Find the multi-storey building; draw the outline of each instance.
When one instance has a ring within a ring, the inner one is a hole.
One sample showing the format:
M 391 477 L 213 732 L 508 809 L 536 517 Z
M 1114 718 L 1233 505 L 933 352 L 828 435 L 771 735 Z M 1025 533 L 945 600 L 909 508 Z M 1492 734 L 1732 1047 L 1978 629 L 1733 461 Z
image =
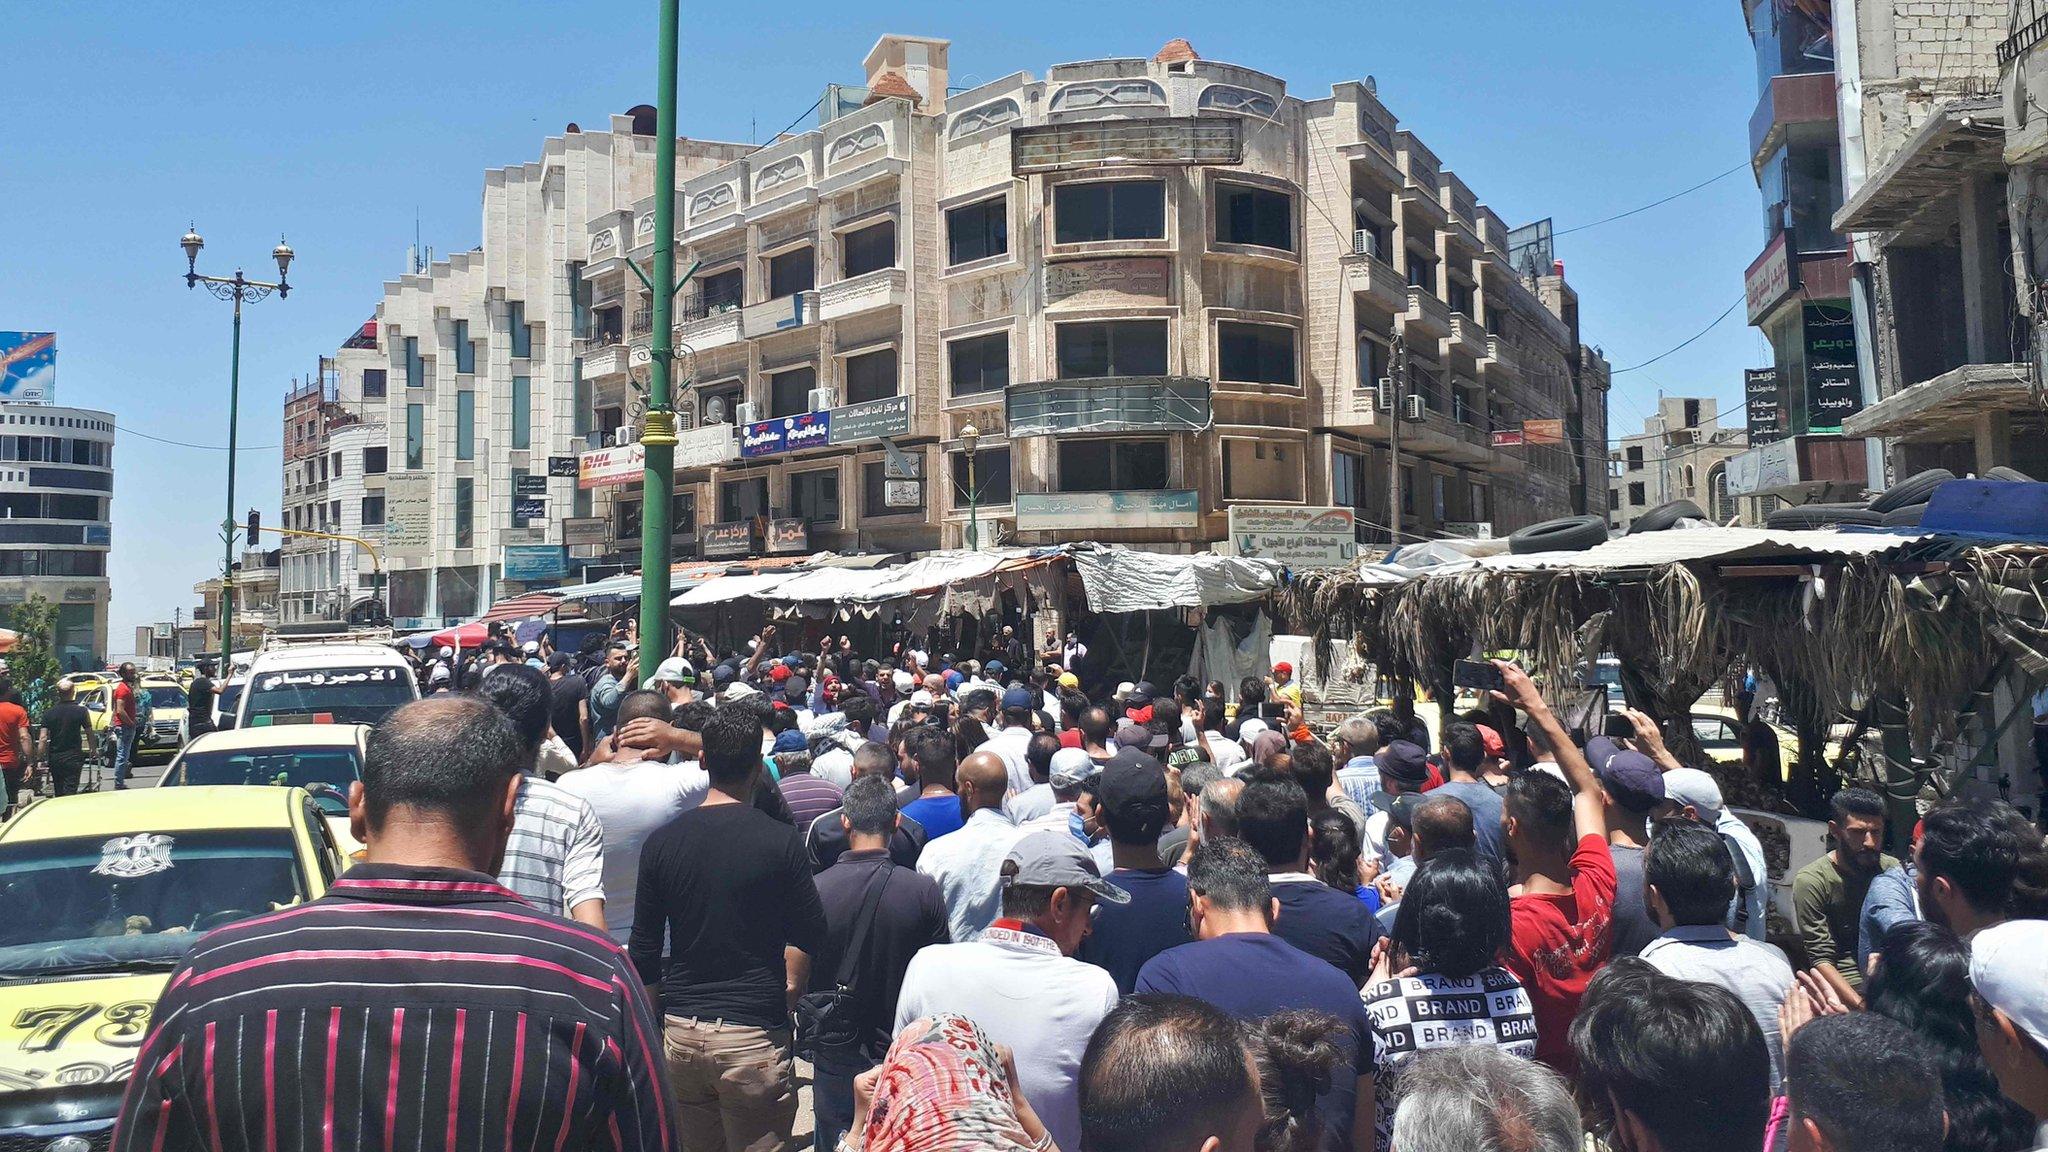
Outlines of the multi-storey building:
M 1607 505 L 1610 528 L 1625 532 L 1638 516 L 1664 503 L 1682 499 L 1692 500 L 1713 522 L 1726 523 L 1738 515 L 1735 498 L 1729 494 L 1726 461 L 1747 449 L 1746 430 L 1720 426 L 1717 400 L 1710 397 L 1659 397 L 1656 415 L 1646 419 L 1641 433 L 1622 437 L 1612 457 Z
M 1368 539 L 1481 523 L 1504 531 L 1605 500 L 1607 363 L 1578 341 L 1576 297 L 1556 266 L 1525 275 L 1511 264 L 1506 224 L 1359 82 L 1305 102 L 1272 75 L 1207 60 L 1178 40 L 1152 58 L 1092 60 L 949 92 L 945 40 L 885 36 L 867 56 L 865 100 L 843 113 L 835 99 L 821 125 L 691 175 L 678 191 L 679 266 L 698 268 L 675 327 L 685 371 L 674 517 L 678 555 L 730 556 L 759 551 L 906 550 L 997 541 L 1030 544 L 1089 539 L 1187 551 L 1223 541 L 1233 503 L 1339 505 L 1356 509 Z M 599 430 L 633 423 L 634 346 L 646 340 L 649 298 L 627 262 L 652 254 L 652 196 L 591 215 L 578 309 L 592 313 L 581 362 Z M 1398 341 L 1427 414 L 1401 428 L 1402 508 L 1388 510 L 1387 412 L 1373 402 Z M 636 561 L 639 506 L 629 452 L 612 447 L 585 458 L 583 484 L 618 485 L 608 528 L 620 560 Z
M 390 614 L 402 628 L 473 615 L 497 595 L 509 549 L 562 549 L 566 519 L 591 514 L 593 494 L 576 486 L 576 452 L 591 445 L 600 407 L 582 370 L 586 334 L 598 309 L 585 293 L 581 270 L 591 256 L 587 220 L 652 195 L 654 111 L 644 107 L 611 119 L 608 130 L 585 132 L 575 125 L 546 142 L 540 160 L 485 173 L 481 245 L 385 283 L 373 325 L 333 358 L 336 399 L 360 422 L 329 434 L 325 504 L 330 523 L 382 535 Z M 360 549 L 344 545 L 329 574 L 350 601 L 370 592 L 372 567 Z M 685 141 L 680 148 L 679 177 L 727 162 L 750 147 Z
M 266 632 L 279 625 L 280 549 L 247 548 L 235 562 L 233 575 L 234 609 L 233 616 L 234 652 L 252 650 L 260 644 Z M 201 601 L 192 614 L 194 620 L 205 624 L 204 653 L 217 656 L 221 642 L 221 580 L 217 576 L 195 583 L 193 590 Z
M 107 656 L 110 589 L 106 566 L 109 549 L 114 417 L 106 412 L 30 403 L 0 403 L 0 625 L 11 608 L 39 595 L 57 608 L 55 649 L 65 671 L 102 667 Z
M 385 421 L 388 363 L 377 347 L 377 322 L 366 322 L 333 357 L 322 357 L 315 378 L 294 386 L 285 401 L 283 501 L 280 529 L 279 624 L 292 625 L 343 621 L 351 607 L 372 591 L 373 558 L 351 540 L 362 540 L 382 552 L 381 481 L 369 479 L 387 470 L 389 454 Z

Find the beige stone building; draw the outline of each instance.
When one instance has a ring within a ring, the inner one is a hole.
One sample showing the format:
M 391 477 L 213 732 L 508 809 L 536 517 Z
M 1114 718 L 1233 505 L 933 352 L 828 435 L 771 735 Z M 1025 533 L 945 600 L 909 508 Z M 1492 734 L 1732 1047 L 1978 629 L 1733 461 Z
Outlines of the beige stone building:
M 1507 531 L 1550 516 L 1600 510 L 1605 498 L 1607 363 L 1579 340 L 1577 298 L 1558 267 L 1514 268 L 1504 222 L 1359 82 L 1304 101 L 1276 77 L 1205 59 L 1180 40 L 1151 57 L 1092 60 L 949 92 L 946 41 L 888 35 L 865 58 L 866 88 L 812 129 L 678 177 L 679 268 L 697 267 L 677 314 L 685 375 L 674 511 L 679 557 L 815 550 L 906 551 L 978 543 L 1038 544 L 1087 539 L 1182 551 L 1224 541 L 1232 503 L 1336 505 L 1357 509 L 1363 539 L 1388 537 L 1387 413 L 1374 404 L 1398 340 L 1427 412 L 1402 426 L 1402 531 Z M 575 381 L 594 439 L 632 438 L 650 302 L 628 262 L 652 257 L 652 192 L 596 210 L 569 246 L 584 258 L 571 291 L 579 328 Z M 589 549 L 637 560 L 638 490 L 625 477 L 628 449 L 594 445 L 580 481 L 610 539 Z

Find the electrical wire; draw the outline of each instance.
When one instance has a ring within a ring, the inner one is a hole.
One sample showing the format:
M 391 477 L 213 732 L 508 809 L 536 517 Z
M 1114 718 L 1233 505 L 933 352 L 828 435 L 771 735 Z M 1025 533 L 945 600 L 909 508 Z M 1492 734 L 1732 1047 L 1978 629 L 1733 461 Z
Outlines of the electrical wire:
M 191 449 L 224 452 L 230 450 L 224 445 L 197 444 L 165 438 L 116 424 L 115 429 L 120 435 L 136 437 L 168 445 Z M 270 445 L 236 446 L 235 452 L 253 452 L 274 451 L 282 448 L 281 444 Z
M 1639 364 L 1625 368 L 1613 369 L 1609 376 L 1617 376 L 1625 373 L 1637 371 L 1656 363 L 1681 350 L 1705 336 L 1736 310 L 1746 300 L 1746 295 L 1737 298 L 1718 316 L 1703 329 L 1679 344 L 1654 357 Z
M 1630 217 L 1671 202 L 1704 188 L 1748 167 L 1748 161 L 1743 161 L 1728 169 L 1697 184 L 1642 206 L 1598 220 L 1564 229 L 1553 231 L 1553 238 L 1589 229 Z

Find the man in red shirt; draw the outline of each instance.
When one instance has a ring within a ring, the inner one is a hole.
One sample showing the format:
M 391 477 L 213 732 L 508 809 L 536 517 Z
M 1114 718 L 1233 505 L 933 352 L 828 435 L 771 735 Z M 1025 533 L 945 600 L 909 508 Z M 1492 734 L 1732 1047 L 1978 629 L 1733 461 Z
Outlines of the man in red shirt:
M 1567 1032 L 1590 980 L 1611 956 L 1616 874 L 1607 840 L 1603 793 L 1592 768 L 1525 673 L 1511 662 L 1495 661 L 1504 678 L 1504 691 L 1494 694 L 1520 710 L 1541 731 L 1568 783 L 1537 767 L 1514 776 L 1503 799 L 1504 838 L 1513 871 L 1510 890 L 1511 938 L 1502 962 L 1522 983 L 1532 1000 L 1537 1027 L 1537 1059 L 1571 1076 L 1573 1069 Z
M 111 723 L 114 728 L 117 742 L 114 772 L 114 790 L 125 790 L 139 728 L 139 706 L 140 702 L 139 671 L 133 663 L 123 663 L 118 669 L 118 679 L 113 689 Z
M 11 816 L 16 800 L 16 794 L 24 787 L 27 769 L 31 762 L 29 717 L 11 683 L 4 662 L 0 662 L 0 776 L 4 776 L 6 792 L 6 815 Z

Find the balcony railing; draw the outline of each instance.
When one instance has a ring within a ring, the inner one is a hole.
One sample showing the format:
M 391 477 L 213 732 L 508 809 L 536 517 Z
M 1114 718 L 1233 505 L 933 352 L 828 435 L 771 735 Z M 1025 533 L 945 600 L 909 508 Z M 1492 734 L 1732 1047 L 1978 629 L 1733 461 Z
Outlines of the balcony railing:
M 1006 426 L 1011 437 L 1088 432 L 1154 431 L 1196 431 L 1210 427 L 1212 417 L 1209 382 L 1203 378 L 1161 377 L 1120 377 L 1032 382 L 1012 385 L 1006 392 Z
M 704 319 L 712 315 L 738 310 L 743 304 L 742 293 L 737 290 L 723 290 L 708 293 L 702 291 L 694 292 L 684 297 L 678 307 L 676 319 L 677 323 L 685 323 Z
M 643 309 L 635 311 L 630 324 L 630 332 L 634 337 L 651 335 L 652 329 L 652 314 L 651 309 Z

